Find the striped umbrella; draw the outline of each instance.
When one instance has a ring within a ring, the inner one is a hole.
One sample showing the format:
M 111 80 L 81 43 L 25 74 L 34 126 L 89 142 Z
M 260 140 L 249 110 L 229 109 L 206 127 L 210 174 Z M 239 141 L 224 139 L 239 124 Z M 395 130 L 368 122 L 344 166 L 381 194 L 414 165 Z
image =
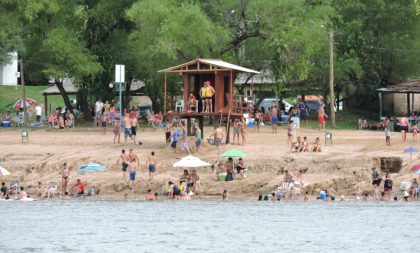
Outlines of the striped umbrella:
M 24 107 L 23 100 L 24 99 L 20 99 L 18 100 L 13 104 L 12 108 L 15 109 L 23 108 Z M 28 98 L 26 98 L 26 107 L 29 107 L 37 103 L 36 100 Z
M 10 175 L 10 172 L 6 169 L 2 167 L 0 167 L 0 176 L 6 176 Z

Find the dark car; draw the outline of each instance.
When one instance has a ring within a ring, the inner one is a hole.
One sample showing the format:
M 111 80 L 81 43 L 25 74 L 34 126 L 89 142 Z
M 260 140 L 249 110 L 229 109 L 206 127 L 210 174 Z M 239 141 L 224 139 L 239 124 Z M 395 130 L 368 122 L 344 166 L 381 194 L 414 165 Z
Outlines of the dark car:
M 309 116 L 313 116 L 318 114 L 319 109 L 321 105 L 321 101 L 317 100 L 309 100 L 305 101 L 305 105 L 306 104 L 308 108 Z

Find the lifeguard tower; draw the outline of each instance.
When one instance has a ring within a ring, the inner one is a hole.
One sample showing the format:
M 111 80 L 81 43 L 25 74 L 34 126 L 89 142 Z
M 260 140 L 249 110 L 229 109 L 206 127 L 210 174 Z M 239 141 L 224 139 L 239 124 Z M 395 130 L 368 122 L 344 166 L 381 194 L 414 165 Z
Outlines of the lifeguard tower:
M 218 59 L 211 59 L 197 58 L 195 60 L 159 71 L 164 73 L 164 114 L 167 115 L 167 73 L 176 73 L 183 76 L 183 102 L 184 108 L 183 112 L 176 112 L 170 115 L 182 119 L 188 119 L 195 118 L 199 120 L 200 127 L 203 134 L 203 125 L 204 117 L 211 117 L 215 123 L 221 122 L 225 122 L 227 126 L 227 144 L 229 140 L 229 121 L 238 117 L 242 117 L 244 113 L 249 113 L 243 105 L 242 96 L 234 97 L 234 81 L 239 73 L 259 74 L 259 72 L 254 70 L 235 65 Z M 202 101 L 199 95 L 201 87 L 208 80 L 215 91 L 212 101 L 213 112 L 202 112 Z M 198 110 L 192 111 L 186 110 L 190 93 L 194 94 L 198 101 Z

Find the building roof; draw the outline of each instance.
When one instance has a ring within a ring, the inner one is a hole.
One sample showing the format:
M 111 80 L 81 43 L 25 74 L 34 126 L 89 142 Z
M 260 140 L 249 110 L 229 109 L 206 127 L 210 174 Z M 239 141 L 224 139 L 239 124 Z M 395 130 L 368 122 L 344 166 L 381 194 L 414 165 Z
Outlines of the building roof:
M 240 72 L 258 74 L 259 72 L 254 70 L 243 67 L 229 63 L 219 59 L 213 59 L 197 58 L 197 59 L 175 66 L 158 71 L 159 72 L 189 72 L 208 71 L 235 70 Z M 188 69 L 189 66 L 195 64 L 201 68 L 194 68 Z M 209 68 L 204 68 L 205 64 L 209 66 Z M 199 65 L 202 64 L 201 66 Z
M 420 93 L 420 79 L 415 79 L 417 80 L 413 80 L 397 84 L 393 85 L 389 85 L 385 87 L 377 89 L 377 91 L 378 91 L 386 93 Z
M 78 89 L 73 83 L 74 82 L 70 79 L 64 79 L 63 82 L 63 87 L 65 91 L 69 94 L 73 94 L 77 93 Z M 60 94 L 60 92 L 57 87 L 58 86 L 54 85 L 46 89 L 41 93 L 44 95 L 56 95 Z
M 262 70 L 261 72 L 257 74 L 243 73 L 239 73 L 235 81 L 235 84 L 244 84 L 249 77 L 253 75 L 249 81 L 247 82 L 250 84 L 271 84 L 275 83 L 272 73 L 270 70 Z

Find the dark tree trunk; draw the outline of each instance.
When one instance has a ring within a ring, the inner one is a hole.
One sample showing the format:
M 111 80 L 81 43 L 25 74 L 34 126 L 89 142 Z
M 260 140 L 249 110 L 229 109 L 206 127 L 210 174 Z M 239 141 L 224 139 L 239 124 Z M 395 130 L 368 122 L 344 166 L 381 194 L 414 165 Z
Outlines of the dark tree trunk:
M 92 117 L 89 105 L 87 99 L 87 98 L 84 92 L 80 90 L 79 91 L 77 95 L 78 99 L 78 103 L 81 111 L 85 120 L 92 120 Z
M 55 80 L 55 83 L 63 98 L 66 108 L 71 110 L 72 112 L 73 110 L 72 105 L 67 93 L 64 88 L 63 85 L 63 83 L 59 80 Z

